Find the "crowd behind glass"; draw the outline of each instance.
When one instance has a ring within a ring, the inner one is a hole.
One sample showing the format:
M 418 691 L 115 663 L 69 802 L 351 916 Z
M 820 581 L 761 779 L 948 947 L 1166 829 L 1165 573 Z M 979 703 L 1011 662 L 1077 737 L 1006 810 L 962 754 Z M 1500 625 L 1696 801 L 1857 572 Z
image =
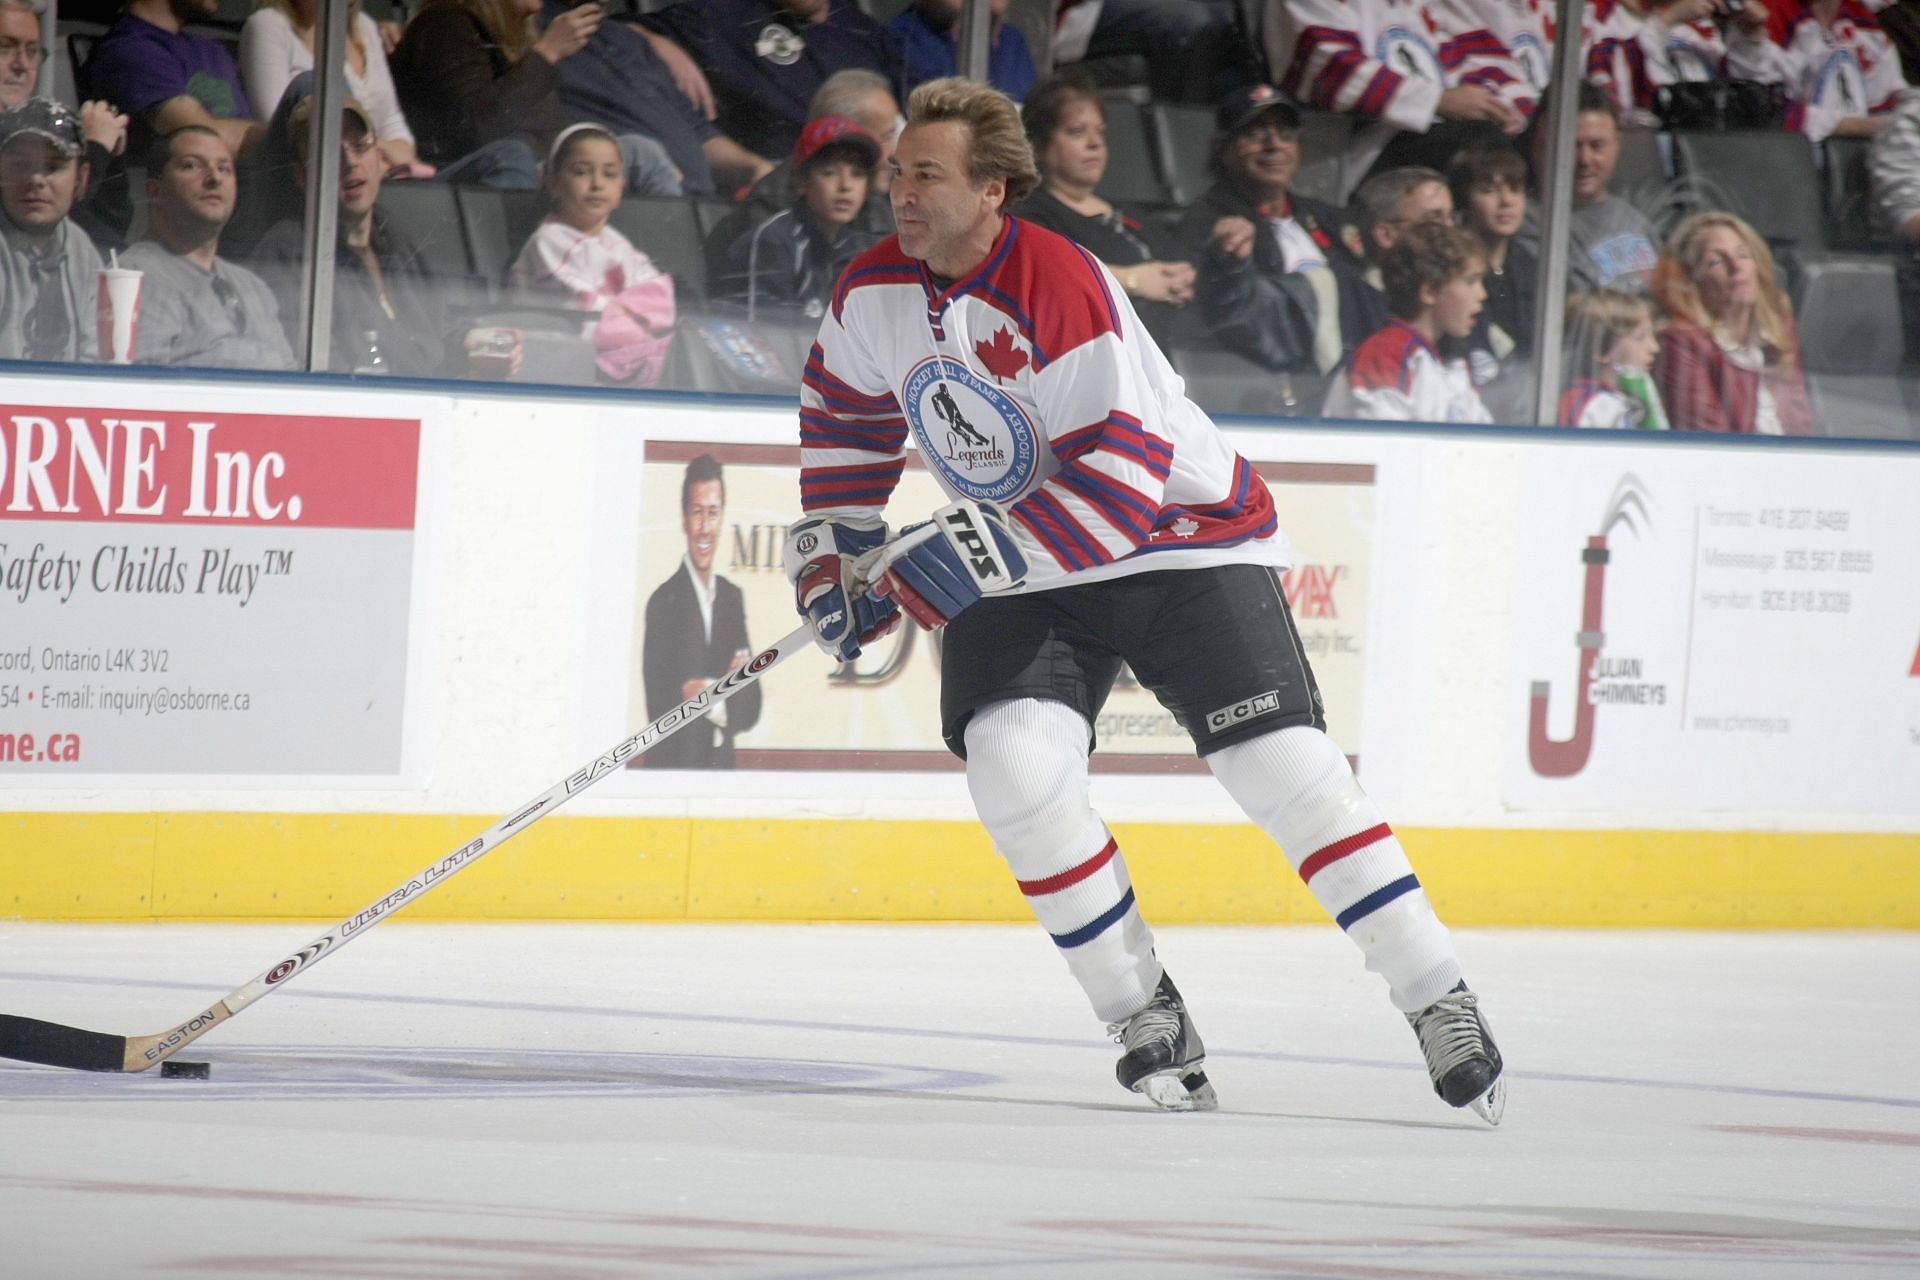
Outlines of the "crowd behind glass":
M 1573 174 L 1558 426 L 1913 438 L 1906 314 L 1920 291 L 1920 89 L 1909 89 L 1902 62 L 1920 55 L 1920 0 L 1587 0 L 1571 154 L 1551 156 L 1541 108 L 1553 59 L 1553 5 L 1539 0 L 1268 0 L 1263 12 L 1226 0 L 992 0 L 990 79 L 1021 103 L 1043 182 L 1013 213 L 1076 240 L 1104 262 L 1203 405 L 1217 412 L 1434 422 L 1534 422 L 1542 178 L 1557 164 Z M 554 0 L 434 0 L 374 15 L 354 0 L 348 13 L 329 363 L 336 372 L 792 394 L 841 270 L 891 229 L 888 162 L 911 87 L 956 69 L 958 0 L 692 0 L 619 9 Z M 0 1 L 0 359 L 276 370 L 304 367 L 305 188 L 316 128 L 312 77 L 319 0 L 263 0 L 238 13 L 213 0 L 135 0 L 119 9 Z

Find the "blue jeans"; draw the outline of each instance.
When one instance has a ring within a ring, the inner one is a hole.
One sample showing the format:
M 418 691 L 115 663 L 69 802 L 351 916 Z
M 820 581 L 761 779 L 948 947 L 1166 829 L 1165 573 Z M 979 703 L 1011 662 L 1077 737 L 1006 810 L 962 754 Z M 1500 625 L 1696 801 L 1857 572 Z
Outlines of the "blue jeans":
M 531 145 L 519 138 L 501 138 L 437 169 L 436 179 L 447 183 L 478 186 L 502 190 L 538 190 L 541 184 L 541 162 Z

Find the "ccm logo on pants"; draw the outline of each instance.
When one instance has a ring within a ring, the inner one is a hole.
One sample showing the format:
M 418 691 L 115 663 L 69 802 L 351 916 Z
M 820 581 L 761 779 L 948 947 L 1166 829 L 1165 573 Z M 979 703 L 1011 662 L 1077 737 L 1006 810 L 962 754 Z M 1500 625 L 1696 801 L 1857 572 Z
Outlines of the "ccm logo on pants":
M 1279 710 L 1279 692 L 1275 690 L 1263 693 L 1230 706 L 1210 713 L 1207 718 L 1207 725 L 1210 732 L 1217 732 L 1250 719 Z

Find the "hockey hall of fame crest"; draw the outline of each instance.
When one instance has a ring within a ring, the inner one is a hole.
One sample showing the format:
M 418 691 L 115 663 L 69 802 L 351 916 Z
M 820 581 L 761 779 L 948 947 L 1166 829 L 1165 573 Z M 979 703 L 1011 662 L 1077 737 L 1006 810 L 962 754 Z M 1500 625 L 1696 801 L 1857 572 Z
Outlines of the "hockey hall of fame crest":
M 904 410 L 927 463 L 957 492 L 976 501 L 1002 502 L 1022 492 L 1035 471 L 1036 434 L 1029 417 L 1016 401 L 961 362 L 936 355 L 923 361 L 910 372 L 904 384 Z

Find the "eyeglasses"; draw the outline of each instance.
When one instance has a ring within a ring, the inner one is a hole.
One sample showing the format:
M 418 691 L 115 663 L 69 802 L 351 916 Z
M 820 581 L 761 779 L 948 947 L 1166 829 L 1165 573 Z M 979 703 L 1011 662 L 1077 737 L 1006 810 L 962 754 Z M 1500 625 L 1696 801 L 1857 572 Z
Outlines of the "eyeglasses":
M 211 274 L 211 286 L 215 295 L 221 303 L 237 333 L 243 335 L 247 332 L 248 321 L 244 303 L 233 283 L 217 272 Z
M 38 43 L 26 44 L 9 40 L 0 40 L 0 62 L 12 62 L 23 57 L 27 60 L 44 63 L 49 56 L 49 50 Z
M 363 134 L 358 141 L 351 140 L 343 136 L 341 140 L 342 149 L 348 154 L 356 158 L 365 156 L 377 145 L 376 141 L 372 136 Z

